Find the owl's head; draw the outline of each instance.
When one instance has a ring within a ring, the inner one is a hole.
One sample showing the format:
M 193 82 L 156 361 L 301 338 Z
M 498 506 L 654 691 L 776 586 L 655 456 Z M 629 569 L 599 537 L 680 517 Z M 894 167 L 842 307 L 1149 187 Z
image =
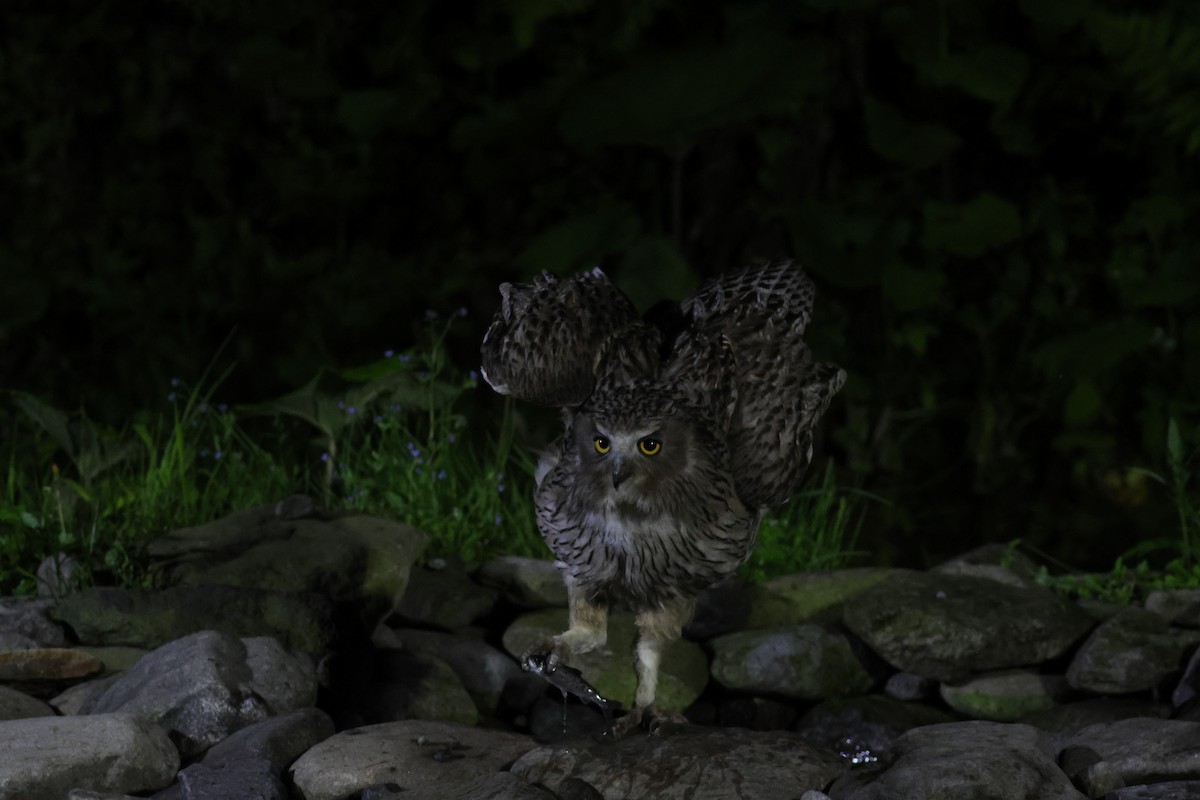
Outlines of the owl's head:
M 573 439 L 569 445 L 575 449 L 582 473 L 586 478 L 589 490 L 601 496 L 644 505 L 648 499 L 662 496 L 712 462 L 719 447 L 689 406 L 659 384 L 647 381 L 637 382 L 600 390 L 575 415 L 571 426 Z

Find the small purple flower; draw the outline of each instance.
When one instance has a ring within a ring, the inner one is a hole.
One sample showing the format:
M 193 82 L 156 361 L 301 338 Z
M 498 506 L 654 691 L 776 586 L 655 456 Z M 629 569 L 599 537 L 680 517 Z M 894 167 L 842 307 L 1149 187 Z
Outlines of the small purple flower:
M 453 433 L 449 433 L 447 436 L 447 441 L 452 444 L 456 443 L 458 437 Z
M 397 356 L 399 361 L 403 363 L 407 363 L 411 360 L 411 356 L 408 354 L 401 354 Z
M 172 403 L 176 402 L 177 398 L 177 394 L 174 392 L 170 392 L 167 396 L 168 402 Z
M 446 470 L 442 469 L 438 471 L 435 477 L 439 480 L 444 480 L 446 477 Z
M 337 404 L 338 409 L 343 411 L 346 407 L 345 401 L 339 400 Z
M 210 451 L 206 448 L 200 448 L 198 451 L 198 455 L 203 458 L 208 457 Z
M 457 316 L 461 318 L 467 317 L 469 312 L 466 307 L 460 307 L 457 311 Z
M 170 378 L 170 387 L 179 387 L 182 383 L 180 379 L 176 377 Z
M 346 408 L 347 415 L 353 415 L 357 414 L 357 408 L 354 406 L 350 406 Z
M 219 450 L 217 450 L 214 454 L 214 459 L 218 461 L 222 459 L 223 455 L 223 451 Z
M 394 355 L 394 350 L 389 349 L 384 351 L 384 357 L 389 359 L 393 357 Z
M 470 370 L 468 374 L 470 379 L 473 384 L 478 382 L 479 377 L 479 372 L 476 370 Z
M 323 462 L 328 462 L 329 457 L 329 453 L 327 452 L 323 452 L 320 460 Z
M 495 525 L 500 525 L 503 521 L 503 517 L 498 512 L 494 517 L 493 521 Z

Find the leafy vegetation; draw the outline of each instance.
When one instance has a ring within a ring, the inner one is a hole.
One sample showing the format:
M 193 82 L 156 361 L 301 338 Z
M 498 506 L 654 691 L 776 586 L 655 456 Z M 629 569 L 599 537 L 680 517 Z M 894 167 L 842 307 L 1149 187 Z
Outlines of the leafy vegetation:
M 856 543 L 873 563 L 924 566 L 980 543 L 1017 539 L 1080 569 L 1103 570 L 1134 546 L 1180 533 L 1195 560 L 1195 527 L 1177 512 L 1178 487 L 1153 481 L 1142 468 L 1170 476 L 1165 432 L 1174 419 L 1182 453 L 1200 446 L 1200 230 L 1200 96 L 1195 92 L 1200 16 L 1190 1 L 808 0 L 502 2 L 463 9 L 431 0 L 356 4 L 303 0 L 281 14 L 255 3 L 129 0 L 65 15 L 49 5 L 17 2 L 0 33 L 0 177 L 0 370 L 4 386 L 86 414 L 134 459 L 153 461 L 165 486 L 185 468 L 169 450 L 171 426 L 144 420 L 153 448 L 127 422 L 176 375 L 190 376 L 230 336 L 224 396 L 245 404 L 285 395 L 325 365 L 367 363 L 386 347 L 416 342 L 425 308 L 468 307 L 468 320 L 446 344 L 466 364 L 495 304 L 498 281 L 602 264 L 640 304 L 684 293 L 701 276 L 765 257 L 797 256 L 821 289 L 810 337 L 815 354 L 846 366 L 851 378 L 829 414 L 823 450 L 839 467 L 838 481 L 887 500 L 869 505 Z M 77 490 L 53 476 L 45 453 L 21 451 L 7 492 L 45 499 L 30 511 L 50 531 L 56 493 L 74 504 Z M 369 427 L 327 413 L 312 430 L 340 450 L 305 478 L 332 488 L 337 464 Z M 1146 554 L 1157 570 L 1171 554 Z
M 301 389 L 268 403 L 234 409 L 211 401 L 220 380 L 202 390 L 173 381 L 167 398 L 171 414 L 153 424 L 138 421 L 121 431 L 106 430 L 82 417 L 74 420 L 30 395 L 14 395 L 13 402 L 34 428 L 10 439 L 30 446 L 27 452 L 10 451 L 4 505 L 0 509 L 0 593 L 34 591 L 38 563 L 60 553 L 79 566 L 72 580 L 145 586 L 153 579 L 144 550 L 152 539 L 174 528 L 201 523 L 242 508 L 273 502 L 297 490 L 317 493 L 326 509 L 367 512 L 408 522 L 430 533 L 432 554 L 451 555 L 469 563 L 498 554 L 546 556 L 545 547 L 536 533 L 532 495 L 533 458 L 516 442 L 511 401 L 505 401 L 497 425 L 469 421 L 464 409 L 469 394 L 480 388 L 477 375 L 458 372 L 448 361 L 443 343 L 455 320 L 431 322 L 429 338 L 419 350 L 385 352 L 382 359 L 353 369 L 322 373 Z M 839 490 L 829 467 L 820 482 L 763 524 L 760 547 L 745 574 L 758 580 L 787 571 L 836 567 L 846 560 L 853 510 L 850 497 Z M 28 471 L 23 465 L 35 460 L 42 468 Z M 255 438 L 267 435 L 273 444 L 266 446 Z M 255 420 L 269 423 L 249 431 Z

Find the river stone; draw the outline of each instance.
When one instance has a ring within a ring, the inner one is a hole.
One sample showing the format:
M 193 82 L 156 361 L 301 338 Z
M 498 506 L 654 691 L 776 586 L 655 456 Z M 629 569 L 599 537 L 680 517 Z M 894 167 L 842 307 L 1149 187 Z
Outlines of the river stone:
M 1086 796 L 1077 791 L 1055 762 L 1055 748 L 1048 735 L 1028 725 L 982 721 L 967 721 L 932 725 L 912 729 L 895 740 L 891 762 L 874 776 L 852 775 L 833 784 L 827 792 L 835 800 L 892 800 L 896 798 L 986 798 L 990 800 L 1086 800 Z
M 9 683 L 72 681 L 81 680 L 99 673 L 104 669 L 101 661 L 85 652 L 69 648 L 38 648 L 0 653 L 0 682 Z
M 1133 718 L 1110 723 L 1102 723 L 1086 728 L 1065 739 L 1065 746 L 1087 747 L 1095 751 L 1101 758 L 1114 766 L 1128 785 L 1174 779 L 1194 779 L 1200 776 L 1200 722 L 1143 718 Z
M 1020 721 L 1037 727 L 1052 734 L 1059 742 L 1082 729 L 1100 723 L 1106 723 L 1134 717 L 1168 718 L 1171 710 L 1169 706 L 1154 702 L 1148 698 L 1132 697 L 1099 697 L 1069 702 L 1025 715 Z
M 483 777 L 499 771 L 534 746 L 532 740 L 520 734 L 433 721 L 407 720 L 352 729 L 330 737 L 303 754 L 291 767 L 289 774 L 301 800 L 341 800 L 371 785 L 393 783 L 405 790 L 405 797 L 457 797 L 460 789 Z
M 875 694 L 849 698 L 837 698 L 824 701 L 805 712 L 795 726 L 795 730 L 807 739 L 833 752 L 843 752 L 848 744 L 856 745 L 863 752 L 879 757 L 890 752 L 897 737 L 909 730 L 922 726 L 955 721 L 954 717 L 939 708 L 918 703 L 903 702 L 887 696 Z
M 1200 640 L 1200 633 L 1193 631 L 1172 630 L 1161 616 L 1143 609 L 1129 608 L 1098 627 L 1077 651 L 1067 671 L 1067 680 L 1074 689 L 1107 694 L 1120 694 L 1154 689 L 1182 666 L 1185 653 Z
M 287 509 L 285 503 L 237 512 L 212 522 L 171 532 L 149 544 L 149 550 L 171 583 L 214 584 L 302 593 L 315 593 L 331 599 L 336 605 L 353 607 L 367 632 L 388 613 L 405 591 L 412 565 L 429 542 L 426 533 L 403 523 L 367 515 L 351 515 L 330 519 L 289 516 L 305 509 Z
M 264 648 L 215 631 L 205 631 L 177 640 L 149 653 L 103 692 L 83 705 L 81 714 L 123 711 L 162 724 L 185 757 L 194 757 L 233 732 L 270 715 L 294 710 L 290 703 L 306 700 L 303 705 L 312 704 L 314 683 L 312 676 L 297 678 L 301 685 L 295 690 L 278 684 L 303 674 L 303 662 L 279 663 L 293 658 L 281 650 Z
M 896 573 L 856 596 L 855 601 L 844 606 L 845 625 L 896 668 L 950 683 L 973 673 L 1039 663 L 1063 655 L 1095 625 L 1090 615 L 1045 590 L 1013 587 L 986 578 L 906 572 Z
M 497 590 L 481 586 L 470 579 L 458 564 L 437 570 L 425 568 L 412 570 L 407 587 L 395 608 L 395 615 L 408 623 L 449 630 L 464 627 L 490 612 L 496 604 Z
M 895 574 L 901 574 L 908 571 L 888 568 L 874 568 L 868 567 L 793 574 L 773 578 L 757 586 L 753 596 L 745 628 L 778 628 L 806 622 L 831 623 L 841 620 L 845 604 L 854 601 L 858 594 Z
M 1148 595 L 1145 602 L 1146 609 L 1156 613 L 1163 617 L 1172 625 L 1190 628 L 1200 628 L 1200 588 L 1189 589 L 1155 590 Z
M 203 763 L 192 764 L 181 771 L 178 776 L 183 800 L 287 800 L 288 794 L 269 760 L 262 758 L 249 758 L 222 764 L 217 768 Z
M 1179 709 L 1195 700 L 1200 693 L 1200 648 L 1197 648 L 1192 654 L 1184 671 L 1172 693 L 1171 702 L 1175 709 Z
M 1061 675 L 1046 675 L 1027 670 L 1009 670 L 976 676 L 960 684 L 942 684 L 940 694 L 947 705 L 967 717 L 997 721 L 1016 721 L 1028 714 L 1055 706 L 1067 692 L 1068 686 Z
M 581 741 L 539 747 L 521 756 L 510 768 L 513 773 L 556 792 L 567 779 L 577 778 L 596 788 L 609 798 L 668 800 L 735 800 L 800 795 L 804 790 L 823 787 L 845 770 L 836 755 L 815 746 L 795 733 L 783 731 L 760 732 L 734 729 L 671 725 L 652 737 L 635 733 L 616 742 Z
M 90 790 L 76 788 L 71 790 L 66 796 L 66 800 L 142 800 L 140 798 L 122 793 L 106 792 L 101 792 Z M 158 792 L 153 796 L 158 797 Z
M 236 636 L 274 636 L 290 648 L 315 653 L 325 652 L 334 634 L 330 601 L 318 595 L 228 586 L 173 586 L 161 591 L 94 587 L 70 595 L 60 601 L 54 612 L 55 617 L 69 625 L 83 644 L 110 646 L 119 645 L 151 649 L 202 630 L 213 630 Z
M 827 632 L 818 625 L 802 624 L 791 627 L 771 630 L 750 630 L 717 637 L 708 643 L 714 654 L 711 666 L 712 677 L 724 687 L 737 691 L 770 694 L 802 700 L 815 700 L 864 694 L 872 688 L 873 680 L 852 650 L 846 636 Z
M 12 720 L 55 715 L 54 709 L 46 703 L 17 690 L 0 684 L 0 721 Z
M 146 792 L 161 788 L 172 781 L 179 766 L 179 755 L 162 729 L 151 722 L 123 714 L 102 714 L 89 717 L 46 717 L 0 722 L 0 798 L 63 798 L 74 788 L 120 793 Z
M 68 645 L 68 641 L 61 626 L 52 620 L 50 614 L 55 605 L 55 601 L 48 599 L 18 598 L 0 598 L 0 636 L 8 635 L 30 642 L 32 647 L 64 647 Z
M 476 573 L 476 578 L 482 585 L 498 589 L 505 601 L 522 608 L 535 609 L 549 607 L 566 607 L 568 600 L 561 572 L 553 560 L 537 559 L 514 556 L 500 556 L 485 562 Z
M 631 708 L 636 682 L 632 659 L 636 632 L 633 613 L 615 613 L 609 615 L 607 645 L 594 651 L 573 657 L 571 665 L 582 672 L 584 678 L 593 685 L 601 696 L 619 702 L 626 708 Z M 666 645 L 661 660 L 655 707 L 664 711 L 682 711 L 700 695 L 708 681 L 708 660 L 701 648 L 695 643 L 680 639 Z M 567 629 L 568 617 L 566 609 L 545 609 L 524 614 L 512 622 L 503 634 L 503 646 L 518 661 L 528 649 Z
M 217 743 L 206 752 L 200 762 L 216 769 L 225 764 L 252 759 L 267 759 L 274 774 L 281 774 L 302 754 L 315 745 L 333 735 L 335 731 L 332 719 L 318 708 L 305 708 L 262 720 L 239 730 Z
M 446 663 L 455 673 L 462 685 L 475 701 L 481 712 L 487 714 L 495 713 L 506 684 L 524 673 L 511 656 L 479 639 L 467 636 L 411 628 L 393 629 L 382 628 L 377 630 L 376 644 L 435 657 Z M 381 636 L 388 641 L 381 642 Z
M 1200 797 L 1200 780 L 1189 780 L 1185 781 L 1173 781 L 1151 784 L 1144 784 L 1117 789 L 1104 796 L 1104 800 L 1195 800 Z

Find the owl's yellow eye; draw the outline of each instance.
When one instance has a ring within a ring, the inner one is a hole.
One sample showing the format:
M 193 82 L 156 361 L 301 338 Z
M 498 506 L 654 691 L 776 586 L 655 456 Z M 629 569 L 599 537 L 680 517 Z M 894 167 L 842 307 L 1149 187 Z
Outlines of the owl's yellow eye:
M 662 447 L 661 441 L 647 437 L 639 440 L 638 445 L 639 450 L 643 455 L 652 456 L 658 454 Z
M 601 454 L 607 454 L 611 449 L 611 443 L 606 437 L 600 436 L 594 436 L 594 446 L 596 451 Z

